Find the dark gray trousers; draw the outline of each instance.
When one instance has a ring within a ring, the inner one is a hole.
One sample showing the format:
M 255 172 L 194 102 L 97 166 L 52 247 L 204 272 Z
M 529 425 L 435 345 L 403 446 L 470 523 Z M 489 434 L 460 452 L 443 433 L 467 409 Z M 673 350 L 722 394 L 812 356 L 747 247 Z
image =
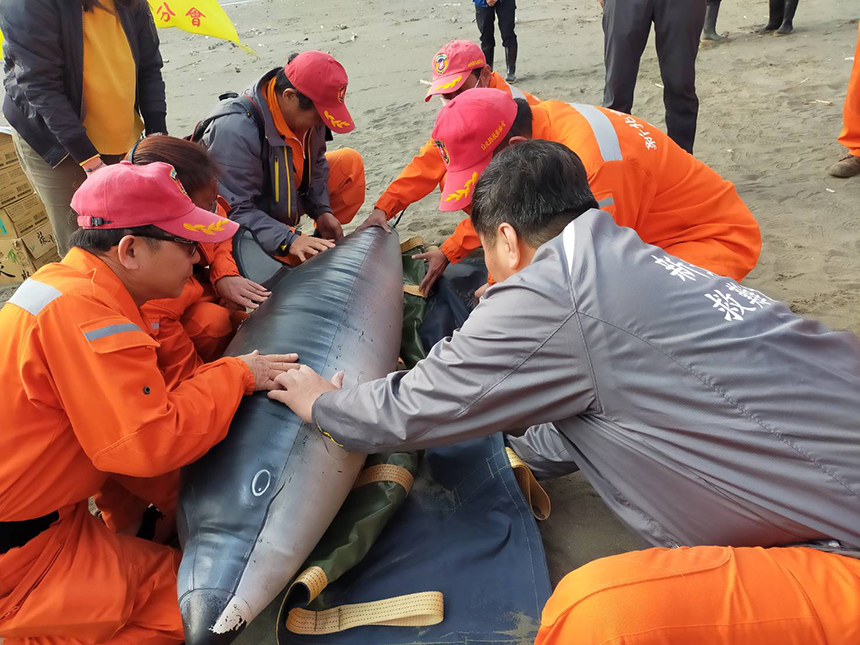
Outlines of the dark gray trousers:
M 476 7 L 476 20 L 479 30 L 482 49 L 492 49 L 495 45 L 494 22 L 497 15 L 501 34 L 503 47 L 517 46 L 517 38 L 515 32 L 515 22 L 516 0 L 501 0 L 492 7 Z
M 692 153 L 695 138 L 699 103 L 695 88 L 695 65 L 700 36 L 704 23 L 706 0 L 604 0 L 603 26 L 605 37 L 605 58 L 606 76 L 603 106 L 629 114 L 633 108 L 634 93 L 641 57 L 647 42 L 652 21 L 655 25 L 656 47 L 664 89 L 667 133 L 681 147 Z

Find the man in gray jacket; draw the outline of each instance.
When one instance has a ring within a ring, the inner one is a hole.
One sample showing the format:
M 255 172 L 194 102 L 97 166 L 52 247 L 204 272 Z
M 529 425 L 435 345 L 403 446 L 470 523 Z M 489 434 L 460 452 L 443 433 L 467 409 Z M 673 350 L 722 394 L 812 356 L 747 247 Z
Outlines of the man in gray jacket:
M 354 129 L 354 123 L 344 103 L 348 81 L 344 68 L 331 55 L 317 51 L 310 51 L 292 56 L 284 67 L 271 70 L 239 96 L 224 101 L 213 114 L 197 126 L 193 139 L 202 140 L 221 169 L 219 192 L 231 205 L 230 218 L 251 230 L 262 247 L 273 256 L 294 256 L 301 261 L 333 245 L 343 234 L 342 225 L 351 221 L 365 200 L 365 178 L 363 162 L 359 153 L 347 147 L 328 154 L 326 142 L 332 138 L 331 133 L 347 133 Z M 314 219 L 319 237 L 300 236 L 294 231 L 303 213 Z
M 668 551 L 652 548 L 629 560 L 605 559 L 605 576 L 583 567 L 563 582 L 545 616 L 540 643 L 621 642 L 620 635 L 650 631 L 664 635 L 672 620 L 687 629 L 660 643 L 860 642 L 860 562 L 853 558 L 860 549 L 860 347 L 857 337 L 802 318 L 763 294 L 666 254 L 597 209 L 580 160 L 570 150 L 552 142 L 533 141 L 513 146 L 495 158 L 476 185 L 471 216 L 493 274 L 504 281 L 490 289 L 459 332 L 437 344 L 415 369 L 343 390 L 304 367 L 281 379 L 284 391 L 271 393 L 346 449 L 366 452 L 420 448 L 530 427 L 523 437 L 510 440 L 515 450 L 542 475 L 558 475 L 580 468 L 613 511 L 650 543 L 663 547 L 721 545 Z M 847 640 L 780 640 L 800 614 L 827 622 L 826 631 L 855 637 Z M 746 598 L 745 577 L 768 581 L 763 591 Z M 726 628 L 760 629 L 751 640 L 731 640 L 739 633 Z M 619 580 L 627 581 L 622 592 L 607 592 Z M 787 545 L 800 548 L 737 549 Z

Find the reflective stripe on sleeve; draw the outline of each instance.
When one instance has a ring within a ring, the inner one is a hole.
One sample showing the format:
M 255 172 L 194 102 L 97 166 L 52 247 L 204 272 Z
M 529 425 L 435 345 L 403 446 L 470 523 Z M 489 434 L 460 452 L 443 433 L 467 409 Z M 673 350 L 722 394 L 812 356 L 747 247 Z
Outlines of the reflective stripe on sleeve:
M 142 330 L 136 325 L 132 323 L 126 323 L 122 324 L 113 324 L 84 333 L 85 338 L 90 342 L 114 335 L 127 332 L 134 331 L 142 332 Z
M 601 155 L 604 161 L 619 161 L 623 160 L 618 136 L 611 122 L 607 116 L 594 106 L 582 104 L 569 104 L 576 110 L 587 120 L 592 130 L 599 147 Z

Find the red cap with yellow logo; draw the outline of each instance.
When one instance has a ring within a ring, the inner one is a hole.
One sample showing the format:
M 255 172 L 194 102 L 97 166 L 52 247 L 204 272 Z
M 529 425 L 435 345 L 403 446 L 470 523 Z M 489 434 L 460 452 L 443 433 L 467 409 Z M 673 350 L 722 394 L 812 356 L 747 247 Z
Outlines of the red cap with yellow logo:
M 445 45 L 433 58 L 433 81 L 424 101 L 429 101 L 433 95 L 449 94 L 458 90 L 466 81 L 473 70 L 482 68 L 486 66 L 486 58 L 478 45 L 470 41 L 464 40 L 454 40 Z
M 167 163 L 157 162 L 140 166 L 127 161 L 95 171 L 75 193 L 70 204 L 77 215 L 77 224 L 83 229 L 118 229 L 153 225 L 177 237 L 200 243 L 217 243 L 231 238 L 238 230 L 238 224 L 218 215 L 195 206 L 179 180 L 175 169 Z
M 348 83 L 348 79 L 345 68 L 329 54 L 319 51 L 302 52 L 285 65 L 285 74 L 296 90 L 308 97 L 314 104 L 324 124 L 336 133 L 347 133 L 355 129 L 352 118 L 344 103 Z
M 517 105 L 513 98 L 503 91 L 487 88 L 476 88 L 460 95 L 440 110 L 432 135 L 447 166 L 447 171 L 440 207 L 441 211 L 454 211 L 462 209 L 470 205 L 475 184 L 492 159 L 493 153 L 509 132 L 517 115 Z

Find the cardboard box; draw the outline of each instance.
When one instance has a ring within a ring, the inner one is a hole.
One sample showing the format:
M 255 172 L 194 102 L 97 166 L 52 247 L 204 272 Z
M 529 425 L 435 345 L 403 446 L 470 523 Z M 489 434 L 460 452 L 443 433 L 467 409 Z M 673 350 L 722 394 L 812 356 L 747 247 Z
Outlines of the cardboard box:
M 51 252 L 46 253 L 38 258 L 34 258 L 29 252 L 23 239 L 19 238 L 12 239 L 0 239 L 0 286 L 13 285 L 24 281 L 44 265 L 53 262 L 59 262 L 60 258 L 56 248 Z
M 39 227 L 49 220 L 44 206 L 37 194 L 33 194 L 4 208 L 0 208 L 0 238 L 12 238 L 21 237 Z
M 18 158 L 11 135 L 11 128 L 7 126 L 0 127 L 0 169 L 18 162 Z
M 4 207 L 17 201 L 33 193 L 33 189 L 19 163 L 14 164 L 0 169 L 0 207 Z
M 21 237 L 28 251 L 33 258 L 41 258 L 47 254 L 57 250 L 52 224 L 47 222 L 30 232 Z

